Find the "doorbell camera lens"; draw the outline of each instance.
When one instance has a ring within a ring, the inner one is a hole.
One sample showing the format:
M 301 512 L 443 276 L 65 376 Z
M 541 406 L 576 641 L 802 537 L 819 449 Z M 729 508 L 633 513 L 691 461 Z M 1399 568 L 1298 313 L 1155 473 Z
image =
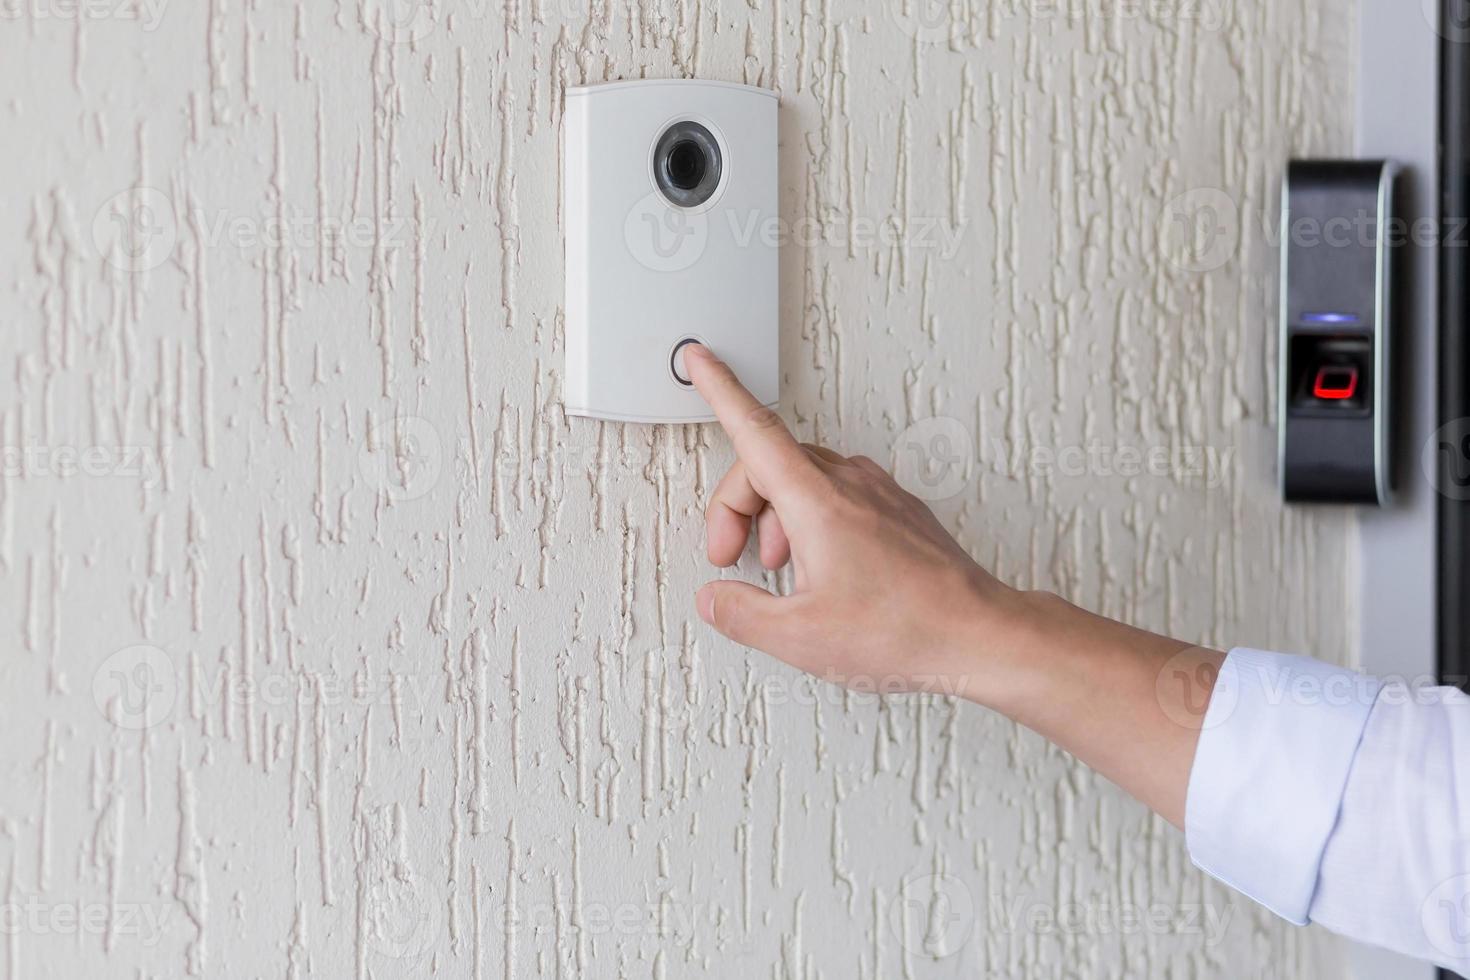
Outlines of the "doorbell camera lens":
M 686 120 L 670 125 L 659 138 L 654 155 L 654 177 L 659 190 L 669 202 L 679 207 L 692 208 L 708 202 L 719 186 L 723 162 L 719 144 L 713 135 L 704 125 Z
M 704 176 L 707 164 L 702 150 L 696 142 L 686 139 L 675 143 L 671 149 L 668 159 L 668 166 L 671 184 L 682 190 L 692 190 L 696 188 Z

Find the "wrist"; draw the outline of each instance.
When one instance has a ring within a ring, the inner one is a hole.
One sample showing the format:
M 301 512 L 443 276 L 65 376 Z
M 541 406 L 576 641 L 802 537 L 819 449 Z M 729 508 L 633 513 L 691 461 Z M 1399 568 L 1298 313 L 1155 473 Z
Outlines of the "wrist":
M 1035 715 L 1044 699 L 1056 697 L 1058 672 L 1066 669 L 1064 659 L 1081 647 L 1087 634 L 1106 622 L 1049 591 L 1018 590 L 992 583 L 997 588 L 981 598 L 981 613 L 969 615 L 962 643 L 964 662 L 961 696 L 1023 723 Z
M 1047 592 L 1009 592 L 997 597 L 971 637 L 966 697 L 1001 713 L 1052 742 L 1119 785 L 1177 826 L 1183 825 L 1188 779 L 1214 680 L 1225 655 L 1097 616 Z

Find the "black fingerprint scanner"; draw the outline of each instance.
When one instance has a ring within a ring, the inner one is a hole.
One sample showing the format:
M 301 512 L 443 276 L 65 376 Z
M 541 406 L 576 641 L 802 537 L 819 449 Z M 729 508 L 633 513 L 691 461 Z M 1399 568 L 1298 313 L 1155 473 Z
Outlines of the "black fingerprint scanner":
M 1398 236 L 1393 204 L 1396 169 L 1388 160 L 1296 160 L 1289 162 L 1282 188 L 1279 401 L 1279 469 L 1283 496 L 1287 501 L 1387 504 L 1391 490 L 1391 359 L 1394 312 L 1391 295 Z

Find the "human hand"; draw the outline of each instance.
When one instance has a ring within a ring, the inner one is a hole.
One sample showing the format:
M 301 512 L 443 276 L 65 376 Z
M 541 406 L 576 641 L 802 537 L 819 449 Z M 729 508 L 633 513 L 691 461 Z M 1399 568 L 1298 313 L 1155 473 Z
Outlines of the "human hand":
M 902 489 L 876 462 L 797 442 L 774 411 L 763 406 L 711 352 L 694 345 L 685 348 L 685 367 L 734 443 L 738 459 L 711 496 L 706 512 L 708 557 L 720 568 L 738 561 L 755 522 L 761 561 L 769 569 L 794 565 L 794 590 L 781 598 L 748 583 L 724 579 L 704 585 L 696 599 L 700 617 L 724 635 L 827 680 L 870 690 L 915 690 L 956 695 L 984 704 L 1031 728 L 1112 779 L 1177 826 L 1183 825 L 1186 790 L 1200 727 L 1180 721 L 1191 712 L 1203 717 L 1214 681 L 1205 667 L 1217 672 L 1224 655 L 1093 615 L 1049 593 L 1013 591 L 977 566 L 920 500 Z M 1200 683 L 1162 703 L 1160 679 L 1183 672 Z
M 936 691 L 989 701 L 1008 646 L 998 641 L 1017 620 L 1025 599 L 975 564 L 921 500 L 902 489 L 882 467 L 866 456 L 845 457 L 824 447 L 798 443 L 775 412 L 759 403 L 724 363 L 702 346 L 685 347 L 686 369 L 733 441 L 738 458 L 712 494 L 706 510 L 708 559 L 716 566 L 729 567 L 739 560 L 755 523 L 761 563 L 770 570 L 793 564 L 794 590 L 780 598 L 756 586 L 733 580 L 710 582 L 697 593 L 700 618 L 736 642 L 761 650 L 814 675 L 851 686 Z

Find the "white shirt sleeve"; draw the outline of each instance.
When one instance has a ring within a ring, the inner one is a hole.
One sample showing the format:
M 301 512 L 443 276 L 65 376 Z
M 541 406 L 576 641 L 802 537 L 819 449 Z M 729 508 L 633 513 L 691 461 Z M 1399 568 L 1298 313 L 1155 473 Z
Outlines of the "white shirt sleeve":
M 1470 974 L 1470 698 L 1456 689 L 1386 683 L 1312 659 L 1237 648 L 1225 660 L 1206 714 L 1188 785 L 1185 827 L 1190 858 L 1201 869 L 1297 925 L 1314 921 L 1343 935 Z

